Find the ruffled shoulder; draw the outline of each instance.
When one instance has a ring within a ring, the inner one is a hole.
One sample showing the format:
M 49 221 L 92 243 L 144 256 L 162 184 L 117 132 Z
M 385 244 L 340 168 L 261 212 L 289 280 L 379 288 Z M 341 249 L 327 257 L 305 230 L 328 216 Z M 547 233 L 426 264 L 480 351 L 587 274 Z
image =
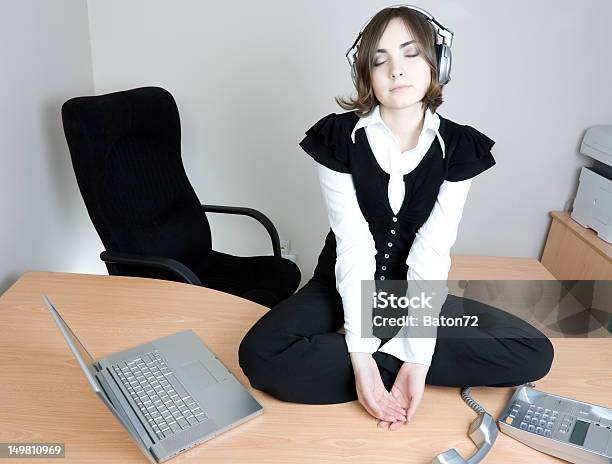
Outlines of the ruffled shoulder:
M 492 155 L 491 150 L 495 142 L 483 133 L 468 125 L 458 126 L 458 142 L 450 157 L 447 177 L 446 180 L 451 181 L 459 181 L 469 179 L 474 177 L 495 165 L 496 161 Z
M 318 162 L 333 170 L 344 173 L 350 173 L 348 150 L 348 142 L 352 128 L 356 122 L 357 117 L 351 113 L 345 113 L 341 114 L 331 113 L 318 121 L 304 133 L 307 134 L 299 144 L 302 149 L 314 159 Z

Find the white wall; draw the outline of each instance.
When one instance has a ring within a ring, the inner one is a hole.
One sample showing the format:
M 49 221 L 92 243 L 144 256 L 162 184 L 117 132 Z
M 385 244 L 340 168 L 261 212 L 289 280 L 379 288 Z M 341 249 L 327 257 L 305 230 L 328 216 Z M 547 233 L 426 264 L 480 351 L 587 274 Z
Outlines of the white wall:
M 305 130 L 323 115 L 343 110 L 334 104 L 332 96 L 352 90 L 344 53 L 368 16 L 390 3 L 376 0 L 228 2 L 89 0 L 95 91 L 99 93 L 152 84 L 167 87 L 178 101 L 183 127 L 183 156 L 190 178 L 203 202 L 251 206 L 265 211 L 278 227 L 282 238 L 289 238 L 305 278 L 310 277 L 328 227 L 312 160 L 297 146 Z M 440 113 L 450 119 L 475 126 L 495 140 L 498 165 L 474 182 L 453 253 L 540 257 L 549 224 L 548 212 L 570 206 L 577 187 L 579 166 L 591 163 L 577 152 L 584 129 L 593 124 L 612 123 L 612 88 L 607 81 L 612 69 L 608 54 L 610 39 L 606 32 L 612 20 L 612 4 L 607 0 L 592 0 L 581 3 L 551 0 L 503 2 L 480 0 L 419 2 L 455 33 L 453 74 Z M 268 249 L 265 237 L 255 225 L 239 231 L 244 222 L 213 220 L 214 245 L 219 249 L 240 254 L 263 253 Z
M 1 185 L 0 282 L 8 282 L 26 268 L 106 273 L 96 256 L 102 247 L 88 219 L 73 176 L 59 118 L 59 105 L 70 96 L 107 92 L 148 85 L 160 85 L 171 91 L 177 100 L 182 119 L 184 163 L 200 199 L 206 203 L 248 206 L 262 210 L 272 219 L 284 239 L 291 239 L 304 279 L 310 278 L 328 226 L 312 160 L 297 146 L 305 130 L 326 113 L 343 111 L 334 102 L 332 96 L 352 91 L 345 51 L 366 19 L 389 2 L 367 0 L 227 2 L 140 0 L 90 0 L 53 2 L 0 0 L 0 45 L 5 62 L 0 89 L 4 104 L 0 116 L 2 158 Z M 419 3 L 455 32 L 453 73 L 440 114 L 461 123 L 471 124 L 498 142 L 494 150 L 498 165 L 474 181 L 453 253 L 540 257 L 549 222 L 548 212 L 569 206 L 576 191 L 579 167 L 590 162 L 577 151 L 585 127 L 612 122 L 612 91 L 606 79 L 612 73 L 607 31 L 612 20 L 612 3 L 607 0 L 589 0 L 580 3 L 554 0 L 499 2 L 480 0 L 424 0 Z M 245 255 L 269 252 L 267 234 L 250 219 L 213 217 L 212 222 L 215 249 Z M 89 53 L 87 13 L 92 57 Z
M 93 92 L 93 86 L 86 2 L 77 0 L 40 1 L 36 0 L 0 0 L 0 56 L 3 62 L 0 77 L 0 155 L 0 294 L 26 270 L 53 270 L 75 272 L 104 273 L 105 269 L 94 256 L 101 250 L 101 245 L 86 213 L 77 188 L 63 133 L 60 112 L 61 104 L 71 96 Z

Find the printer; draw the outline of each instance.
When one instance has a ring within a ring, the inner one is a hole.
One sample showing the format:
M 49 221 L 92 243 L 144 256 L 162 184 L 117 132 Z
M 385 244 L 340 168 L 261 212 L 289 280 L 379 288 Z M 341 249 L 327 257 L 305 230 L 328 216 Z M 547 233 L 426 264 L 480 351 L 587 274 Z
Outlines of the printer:
M 612 125 L 602 125 L 588 128 L 582 141 L 580 151 L 581 153 L 594 159 L 596 163 L 590 167 L 583 167 L 580 174 L 578 191 L 573 204 L 573 210 L 570 217 L 584 227 L 592 229 L 597 232 L 597 236 L 608 243 L 612 243 Z

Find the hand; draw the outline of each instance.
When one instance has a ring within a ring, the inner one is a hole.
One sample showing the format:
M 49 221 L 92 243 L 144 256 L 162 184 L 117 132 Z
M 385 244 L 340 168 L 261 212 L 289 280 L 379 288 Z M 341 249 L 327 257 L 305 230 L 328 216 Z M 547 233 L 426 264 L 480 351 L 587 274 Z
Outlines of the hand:
M 422 364 L 405 362 L 398 373 L 391 391 L 392 397 L 406 410 L 407 422 L 410 423 L 419 405 L 424 393 L 425 381 L 429 366 Z M 393 422 L 386 420 L 379 420 L 378 426 L 392 430 L 398 430 L 404 422 Z
M 406 411 L 401 407 L 399 403 L 384 386 L 376 363 L 371 354 L 354 352 L 350 354 L 352 364 L 355 376 L 356 388 L 360 404 L 375 418 L 390 422 L 398 421 L 402 422 L 406 420 Z

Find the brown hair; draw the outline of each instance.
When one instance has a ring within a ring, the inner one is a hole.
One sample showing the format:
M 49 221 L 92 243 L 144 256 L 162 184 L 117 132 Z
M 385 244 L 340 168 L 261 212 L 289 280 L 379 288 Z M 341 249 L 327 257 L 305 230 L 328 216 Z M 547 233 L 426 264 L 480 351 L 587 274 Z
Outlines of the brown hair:
M 442 94 L 442 86 L 438 81 L 437 59 L 435 46 L 437 37 L 437 32 L 432 24 L 421 13 L 406 7 L 402 6 L 385 8 L 377 13 L 369 22 L 362 34 L 356 59 L 356 84 L 357 96 L 348 98 L 336 96 L 335 100 L 344 110 L 355 110 L 356 114 L 362 117 L 368 114 L 379 102 L 374 93 L 371 81 L 371 74 L 378 44 L 389 22 L 394 18 L 400 18 L 406 27 L 412 34 L 422 55 L 428 64 L 431 72 L 431 83 L 422 100 L 422 109 L 430 109 L 433 113 L 443 103 Z

